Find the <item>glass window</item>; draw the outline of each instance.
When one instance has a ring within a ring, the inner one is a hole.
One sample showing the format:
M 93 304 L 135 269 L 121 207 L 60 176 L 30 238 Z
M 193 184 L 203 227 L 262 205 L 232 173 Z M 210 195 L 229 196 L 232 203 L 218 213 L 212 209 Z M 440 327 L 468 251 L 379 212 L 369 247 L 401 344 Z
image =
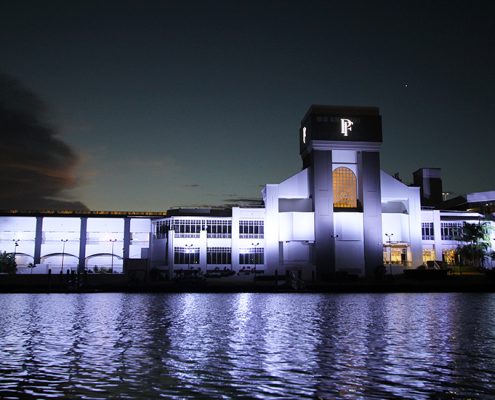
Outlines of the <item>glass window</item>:
M 422 240 L 434 240 L 434 236 L 433 223 L 431 222 L 425 222 L 427 223 L 422 223 Z
M 153 222 L 153 234 L 155 239 L 162 239 L 167 238 L 168 231 L 170 230 L 170 220 L 159 220 L 161 221 L 157 221 Z
M 200 252 L 199 247 L 175 247 L 174 250 L 174 264 L 186 264 L 190 266 L 195 264 L 199 264 L 199 258 Z
M 247 220 L 243 221 L 239 221 L 239 238 L 264 238 L 264 221 L 254 220 Z
M 333 181 L 334 208 L 357 208 L 357 180 L 353 171 L 346 167 L 338 167 L 332 172 Z
M 205 221 L 200 219 L 173 219 L 170 229 L 173 229 L 175 232 L 175 237 L 188 237 L 190 238 L 195 237 L 199 237 L 202 229 L 205 225 Z
M 212 247 L 207 249 L 207 264 L 231 264 L 231 248 L 225 247 Z
M 232 230 L 232 220 L 206 220 L 207 228 L 207 238 L 230 238 Z
M 251 248 L 239 249 L 239 264 L 244 265 L 251 265 L 256 266 L 254 265 L 264 264 L 264 248 L 255 247 L 257 248 Z
M 429 261 L 435 261 L 435 256 L 436 258 L 435 251 L 432 249 L 423 249 L 423 262 L 425 263 Z
M 457 222 L 442 222 L 441 225 L 441 239 L 444 240 L 458 240 L 460 234 L 462 229 L 462 224 Z

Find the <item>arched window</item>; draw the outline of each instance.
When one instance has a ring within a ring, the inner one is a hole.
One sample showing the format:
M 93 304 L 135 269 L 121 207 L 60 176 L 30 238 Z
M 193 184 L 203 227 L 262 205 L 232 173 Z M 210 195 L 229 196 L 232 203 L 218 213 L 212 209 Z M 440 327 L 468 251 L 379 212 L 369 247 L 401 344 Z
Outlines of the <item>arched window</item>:
M 334 207 L 337 208 L 357 208 L 357 180 L 355 174 L 351 169 L 344 167 L 338 167 L 333 172 L 333 185 Z

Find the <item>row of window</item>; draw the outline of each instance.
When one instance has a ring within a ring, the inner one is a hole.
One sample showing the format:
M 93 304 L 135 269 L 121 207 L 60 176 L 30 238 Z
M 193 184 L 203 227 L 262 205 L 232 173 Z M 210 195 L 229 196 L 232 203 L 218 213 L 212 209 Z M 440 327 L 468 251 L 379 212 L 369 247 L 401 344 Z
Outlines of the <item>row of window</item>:
M 175 219 L 171 220 L 158 221 L 154 223 L 154 235 L 156 239 L 161 239 L 166 238 L 169 230 L 175 230 L 175 237 L 199 237 L 201 230 L 207 230 L 207 238 L 231 238 L 232 234 L 232 220 L 201 220 Z M 239 238 L 258 239 L 264 238 L 264 221 L 256 220 L 244 220 L 239 222 Z M 458 222 L 441 222 L 441 240 L 457 240 L 462 230 L 462 223 Z M 434 240 L 434 231 L 433 222 L 422 222 L 422 240 Z M 341 207 L 351 207 L 355 206 L 355 199 L 351 202 L 347 202 L 344 198 L 344 193 L 338 205 Z M 334 184 L 339 180 L 334 180 Z
M 459 237 L 461 233 L 463 225 L 460 223 L 441 223 L 441 239 L 444 240 L 457 240 Z
M 199 237 L 202 230 L 206 230 L 208 238 L 232 238 L 232 220 L 203 220 L 181 219 L 175 219 L 173 220 L 167 220 L 157 221 L 153 223 L 153 231 L 155 239 L 161 239 L 166 238 L 169 230 L 175 230 L 174 237 Z M 264 238 L 264 221 L 258 221 L 244 220 L 239 222 L 239 238 Z
M 462 230 L 463 225 L 459 222 L 442 222 L 440 229 L 441 236 L 441 240 L 458 240 Z M 433 222 L 426 222 L 422 224 L 422 240 L 434 240 L 434 231 Z
M 265 249 L 256 247 L 257 248 L 252 248 L 240 249 L 239 259 L 239 263 L 242 264 L 256 265 L 265 263 L 264 262 L 264 250 Z
M 199 264 L 200 260 L 200 249 L 197 247 L 178 247 L 174 248 L 174 264 L 186 264 L 190 266 L 194 264 Z M 215 264 L 228 265 L 232 263 L 231 252 L 231 248 L 225 247 L 213 247 L 211 248 L 207 248 L 207 264 Z M 258 265 L 264 263 L 264 248 L 247 248 L 245 249 L 240 249 L 239 260 L 239 264 Z
M 174 264 L 187 264 L 189 265 L 194 264 L 198 264 L 199 262 L 200 251 L 199 247 L 194 247 L 178 247 L 174 248 Z
M 445 262 L 450 265 L 454 265 L 456 262 L 456 250 L 454 249 L 445 249 L 443 250 L 442 251 L 442 261 Z M 433 261 L 437 261 L 436 253 L 434 249 L 423 249 L 423 262 Z
M 264 221 L 255 221 L 249 220 L 251 221 L 239 221 L 239 238 L 264 238 Z
M 232 264 L 231 255 L 231 248 L 223 247 L 215 247 L 211 248 L 207 248 L 207 264 Z

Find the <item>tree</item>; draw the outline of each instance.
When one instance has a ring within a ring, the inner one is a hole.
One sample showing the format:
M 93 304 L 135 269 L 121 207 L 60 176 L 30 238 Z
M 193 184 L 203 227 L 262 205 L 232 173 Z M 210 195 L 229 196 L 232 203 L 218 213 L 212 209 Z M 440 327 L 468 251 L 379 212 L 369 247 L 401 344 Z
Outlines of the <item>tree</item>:
M 474 266 L 477 267 L 483 267 L 485 255 L 490 247 L 489 228 L 488 223 L 470 223 L 464 222 L 464 224 L 460 231 L 459 240 L 465 243 L 464 245 L 458 247 L 456 253 L 460 258 L 461 264 Z
M 15 274 L 17 265 L 14 256 L 14 254 L 10 253 L 8 253 L 4 251 L 5 252 L 0 252 L 0 273 L 6 273 Z

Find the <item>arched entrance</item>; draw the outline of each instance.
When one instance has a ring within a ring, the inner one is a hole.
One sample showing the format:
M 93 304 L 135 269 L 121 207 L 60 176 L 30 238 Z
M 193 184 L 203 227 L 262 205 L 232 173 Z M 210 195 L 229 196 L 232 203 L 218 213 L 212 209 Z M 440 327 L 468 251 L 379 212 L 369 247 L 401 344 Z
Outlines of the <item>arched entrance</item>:
M 86 257 L 85 266 L 87 273 L 123 273 L 123 257 L 119 256 L 115 254 L 107 253 L 98 253 Z

